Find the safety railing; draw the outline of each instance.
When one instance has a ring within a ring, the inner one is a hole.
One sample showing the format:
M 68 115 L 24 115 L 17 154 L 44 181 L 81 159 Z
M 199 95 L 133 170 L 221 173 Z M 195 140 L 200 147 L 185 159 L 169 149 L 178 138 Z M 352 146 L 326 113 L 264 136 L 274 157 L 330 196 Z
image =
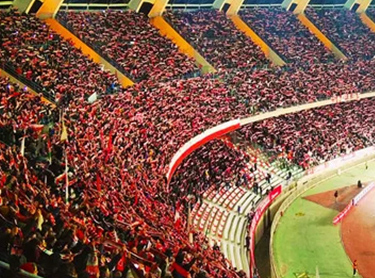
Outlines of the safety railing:
M 0 68 L 2 69 L 15 78 L 33 90 L 37 93 L 42 93 L 45 98 L 54 103 L 55 102 L 55 98 L 52 94 L 47 91 L 43 89 L 43 87 L 36 83 L 31 80 L 27 79 L 25 76 L 21 75 L 18 74 L 15 69 L 11 64 L 7 63 L 3 64 L 0 64 Z
M 19 274 L 21 277 L 32 278 L 43 278 L 43 277 L 27 272 L 23 270 L 20 270 Z M 8 263 L 1 261 L 0 262 L 0 268 L 6 269 L 8 270 L 10 269 L 10 265 Z

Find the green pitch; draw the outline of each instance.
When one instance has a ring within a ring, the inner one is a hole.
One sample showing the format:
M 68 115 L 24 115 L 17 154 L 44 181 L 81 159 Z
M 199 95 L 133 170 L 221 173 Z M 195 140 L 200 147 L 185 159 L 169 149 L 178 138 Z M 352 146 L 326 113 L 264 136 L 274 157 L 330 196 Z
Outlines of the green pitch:
M 318 265 L 319 273 L 321 278 L 337 278 L 352 277 L 352 273 L 351 262 L 346 254 L 341 241 L 340 232 L 340 225 L 334 226 L 332 223 L 333 218 L 338 214 L 338 211 L 332 210 L 301 198 L 298 198 L 284 214 L 275 233 L 273 245 L 276 265 L 284 277 L 296 278 L 301 273 L 307 273 L 309 277 L 315 277 L 316 269 Z M 375 180 L 375 162 L 370 162 L 366 171 L 364 164 L 360 165 L 342 173 L 341 175 L 328 180 L 309 190 L 303 196 L 311 195 L 354 184 L 360 179 L 363 183 Z

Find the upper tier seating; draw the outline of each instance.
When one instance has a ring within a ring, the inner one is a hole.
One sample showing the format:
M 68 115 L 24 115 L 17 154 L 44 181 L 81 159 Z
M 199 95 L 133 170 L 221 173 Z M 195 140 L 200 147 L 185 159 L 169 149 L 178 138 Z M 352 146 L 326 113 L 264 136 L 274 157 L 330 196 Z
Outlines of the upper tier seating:
M 190 77 L 199 74 L 199 70 L 195 64 L 193 59 L 180 52 L 175 44 L 164 37 L 160 35 L 159 31 L 151 25 L 147 16 L 141 13 L 116 11 L 107 11 L 103 12 L 68 12 L 70 13 L 60 12 L 57 17 L 61 22 L 65 22 L 66 26 L 75 33 L 78 37 L 94 47 L 100 54 L 113 60 L 118 64 L 123 72 L 135 81 L 139 81 L 147 79 L 152 79 L 160 81 L 164 81 L 168 79 Z
M 332 41 L 337 47 L 341 48 L 345 55 L 352 60 L 371 60 L 375 55 L 375 34 L 367 26 L 363 24 L 358 14 L 352 11 L 341 9 L 321 9 L 319 10 L 309 7 L 305 12 L 308 17 L 312 19 L 313 23 L 329 38 L 333 40 Z
M 240 11 L 240 16 L 257 34 L 267 42 L 268 42 L 270 47 L 282 55 L 286 61 L 294 63 L 298 65 L 305 66 L 315 63 L 324 63 L 333 62 L 335 59 L 332 53 L 304 26 L 301 23 L 294 14 L 280 7 L 276 7 L 274 8 L 264 8 L 244 9 Z
M 68 41 L 64 40 L 58 35 L 50 30 L 48 26 L 38 19 L 31 15 L 19 14 L 15 9 L 8 12 L 0 11 L 0 38 L 1 42 L 0 51 L 0 63 L 8 65 L 13 68 L 16 73 L 37 84 L 43 88 L 43 93 L 48 93 L 52 98 L 62 102 L 67 101 L 71 98 L 83 98 L 89 96 L 94 93 L 102 94 L 118 92 L 119 88 L 119 84 L 117 78 L 113 75 L 103 70 L 99 64 L 95 64 L 87 57 L 82 54 L 80 50 L 76 48 Z
M 186 13 L 178 11 L 166 12 L 165 17 L 180 34 L 186 39 L 218 70 L 229 69 L 249 69 L 254 67 L 261 68 L 269 65 L 269 63 L 259 47 L 254 44 L 247 36 L 237 29 L 231 21 L 223 13 L 213 10 L 206 10 Z

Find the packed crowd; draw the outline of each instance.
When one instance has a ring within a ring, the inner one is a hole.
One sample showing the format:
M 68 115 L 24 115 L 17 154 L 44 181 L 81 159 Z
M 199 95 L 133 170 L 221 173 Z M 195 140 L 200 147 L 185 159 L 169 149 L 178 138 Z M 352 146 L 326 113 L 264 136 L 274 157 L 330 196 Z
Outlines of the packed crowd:
M 243 33 L 235 27 L 231 20 L 228 19 L 224 13 L 214 10 L 202 10 L 194 12 L 183 12 L 177 11 L 171 12 L 167 12 L 163 15 L 181 35 L 186 39 L 218 70 L 231 69 L 241 69 L 262 68 L 269 65 L 268 61 L 258 46 L 257 46 Z
M 241 130 L 242 135 L 249 141 L 257 144 L 263 147 L 265 151 L 277 156 L 285 158 L 292 162 L 301 166 L 306 169 L 359 149 L 374 145 L 375 141 L 375 122 L 373 118 L 373 113 L 375 106 L 375 99 L 371 98 L 355 102 L 337 104 L 326 107 L 308 110 L 275 118 L 271 118 L 261 122 L 250 125 Z
M 103 94 L 114 93 L 118 91 L 120 86 L 116 77 L 108 72 L 103 70 L 101 66 L 93 62 L 87 57 L 83 55 L 79 49 L 74 47 L 71 42 L 64 40 L 58 35 L 51 30 L 48 26 L 34 16 L 23 14 L 22 15 L 16 10 L 12 10 L 8 12 L 0 11 L 0 38 L 1 42 L 0 51 L 0 64 L 6 64 L 13 68 L 16 73 L 23 76 L 27 79 L 43 87 L 43 92 L 53 96 L 57 102 L 73 98 L 86 98 L 94 93 Z
M 176 45 L 166 38 L 162 36 L 156 28 L 151 25 L 148 17 L 142 13 L 137 13 L 130 11 L 125 12 L 121 11 L 104 11 L 102 12 L 83 12 L 79 13 L 73 12 L 66 13 L 61 11 L 58 15 L 58 19 L 62 22 L 80 38 L 100 52 L 103 56 L 108 57 L 119 65 L 123 72 L 133 80 L 138 82 L 146 79 L 153 79 L 161 81 L 176 78 L 181 78 L 195 76 L 199 74 L 199 69 L 195 64 L 194 60 L 179 51 Z
M 309 65 L 317 63 L 326 63 L 333 62 L 335 59 L 334 55 L 304 26 L 301 23 L 294 14 L 280 7 L 273 8 L 264 8 L 244 9 L 240 11 L 240 16 L 248 25 L 278 53 L 281 54 L 285 61 L 299 65 Z
M 250 182 L 246 173 L 247 171 L 247 163 L 251 160 L 249 156 L 244 156 L 244 154 L 229 146 L 221 140 L 215 140 L 206 144 L 192 154 L 179 166 L 170 183 L 172 190 L 187 190 L 187 195 L 189 195 L 196 200 L 201 200 L 204 192 L 210 187 L 214 185 L 217 190 L 224 188 L 228 189 L 233 186 L 241 186 Z
M 374 45 L 375 35 L 361 20 L 357 13 L 344 9 L 316 9 L 309 7 L 305 11 L 305 13 L 327 37 L 331 39 L 335 45 L 341 49 L 348 58 L 355 61 L 360 60 L 369 60 L 374 58 L 375 54 L 375 47 Z
M 188 60 L 175 60 L 172 74 L 153 76 L 127 89 L 120 89 L 116 77 L 104 71 L 68 42 L 62 39 L 34 17 L 12 11 L 0 13 L 1 63 L 8 63 L 21 75 L 54 93 L 59 109 L 43 103 L 40 96 L 34 96 L 4 79 L 0 79 L 0 138 L 9 145 L 2 144 L 0 154 L 1 237 L 0 254 L 4 260 L 11 263 L 12 271 L 20 267 L 36 270 L 47 277 L 95 277 L 143 277 L 239 277 L 218 250 L 211 249 L 202 235 L 195 233 L 195 245 L 187 243 L 186 218 L 183 212 L 187 207 L 186 198 L 195 194 L 197 199 L 208 183 L 200 183 L 195 192 L 189 182 L 196 182 L 204 174 L 192 166 L 191 172 L 179 172 L 168 187 L 165 177 L 171 157 L 186 141 L 210 127 L 228 120 L 263 111 L 329 97 L 336 94 L 368 91 L 374 89 L 373 81 L 374 61 L 359 61 L 354 64 L 312 64 L 310 68 L 264 69 L 265 61 L 263 54 L 228 22 L 221 26 L 222 14 L 207 11 L 207 18 L 212 17 L 213 32 L 204 23 L 205 11 L 181 16 L 181 22 L 197 23 L 196 41 L 214 59 L 221 57 L 214 64 L 229 71 L 220 71 L 219 78 L 209 75 L 182 80 L 159 81 L 166 77 L 176 77 L 180 62 L 184 64 Z M 358 102 L 356 108 L 346 104 L 337 105 L 333 111 L 326 108 L 264 121 L 244 130 L 244 136 L 276 153 L 286 153 L 292 161 L 306 167 L 349 150 L 366 146 L 372 142 L 371 117 L 372 100 Z M 239 175 L 248 158 L 216 141 L 202 148 L 182 164 L 181 169 L 195 165 L 206 167 L 205 177 L 226 183 L 226 175 L 237 183 L 248 181 Z M 94 93 L 100 94 L 102 98 L 93 104 L 86 103 L 86 98 Z M 232 56 L 223 55 L 234 40 L 236 46 Z M 68 140 L 61 141 L 63 126 L 67 126 Z M 67 205 L 64 199 L 65 184 L 69 185 Z M 241 72 L 243 68 L 255 70 Z
M 0 94 L 3 111 L 0 128 L 9 130 L 18 136 L 7 145 L 1 143 L 0 160 L 0 208 L 1 236 L 0 255 L 2 260 L 11 264 L 10 273 L 5 271 L 5 275 L 11 275 L 21 269 L 47 277 L 185 277 L 238 277 L 229 264 L 218 250 L 212 250 L 202 235 L 195 234 L 195 244 L 187 243 L 186 220 L 178 197 L 160 187 L 161 181 L 151 182 L 147 177 L 147 163 L 135 165 L 125 157 L 128 147 L 134 151 L 138 146 L 124 141 L 126 130 L 122 137 L 109 131 L 112 119 L 103 117 L 105 111 L 119 113 L 118 109 L 100 106 L 102 111 L 93 112 L 83 105 L 77 111 L 79 100 L 71 102 L 63 116 L 69 131 L 68 142 L 59 140 L 62 128 L 54 107 L 44 104 L 39 96 L 34 96 L 1 78 Z M 147 161 L 152 164 L 155 154 L 150 148 Z M 65 203 L 65 184 L 69 184 L 68 203 Z M 27 143 L 22 151 L 21 137 L 27 137 Z M 98 119 L 94 126 L 91 121 L 94 117 Z M 65 172 L 65 151 L 68 165 Z M 98 152 L 89 147 L 97 146 Z

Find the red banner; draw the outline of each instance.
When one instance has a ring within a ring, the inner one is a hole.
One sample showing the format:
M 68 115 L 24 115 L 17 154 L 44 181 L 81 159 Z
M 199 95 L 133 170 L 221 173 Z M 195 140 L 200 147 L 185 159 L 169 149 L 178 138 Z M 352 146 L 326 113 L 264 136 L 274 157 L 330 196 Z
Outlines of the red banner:
M 250 243 L 250 278 L 252 278 L 255 264 L 255 257 L 254 253 L 255 245 L 255 232 L 260 220 L 265 212 L 275 199 L 281 194 L 282 190 L 282 186 L 280 185 L 279 185 L 270 192 L 267 198 L 265 198 L 261 201 L 256 210 L 250 227 L 249 234 L 251 238 Z

